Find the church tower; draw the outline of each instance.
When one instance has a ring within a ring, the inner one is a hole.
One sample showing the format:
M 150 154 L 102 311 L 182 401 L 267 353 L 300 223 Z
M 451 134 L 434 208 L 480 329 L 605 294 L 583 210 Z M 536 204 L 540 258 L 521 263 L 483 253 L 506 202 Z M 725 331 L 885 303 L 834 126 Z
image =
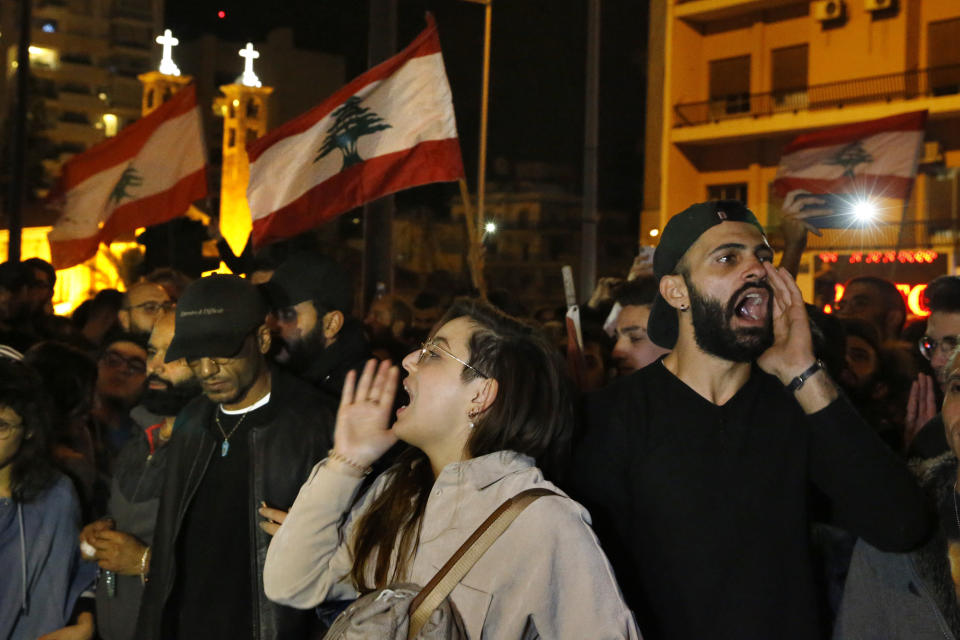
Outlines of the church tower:
M 263 87 L 253 70 L 253 60 L 259 57 L 259 52 L 254 49 L 252 43 L 247 43 L 246 47 L 238 52 L 245 60 L 244 71 L 239 82 L 219 87 L 224 96 L 215 101 L 214 108 L 224 120 L 220 209 L 220 228 L 222 235 L 236 255 L 241 255 L 252 230 L 251 216 L 246 194 L 249 177 L 249 161 L 245 146 L 266 133 L 268 120 L 267 98 L 273 91 L 273 87 Z

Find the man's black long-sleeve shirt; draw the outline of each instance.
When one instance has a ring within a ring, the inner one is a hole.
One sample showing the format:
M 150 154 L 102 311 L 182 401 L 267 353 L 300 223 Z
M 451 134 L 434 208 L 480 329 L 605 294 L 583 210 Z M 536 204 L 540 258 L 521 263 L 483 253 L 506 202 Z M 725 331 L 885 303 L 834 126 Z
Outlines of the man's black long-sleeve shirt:
M 755 367 L 747 383 L 724 406 L 714 405 L 682 382 L 659 361 L 595 394 L 587 403 L 587 429 L 575 452 L 573 492 L 589 509 L 645 638 L 719 638 L 754 639 L 816 638 L 820 634 L 808 541 L 807 484 L 813 482 L 828 498 L 838 523 L 883 550 L 906 551 L 921 543 L 930 523 L 914 479 L 843 397 L 809 417 L 778 380 Z

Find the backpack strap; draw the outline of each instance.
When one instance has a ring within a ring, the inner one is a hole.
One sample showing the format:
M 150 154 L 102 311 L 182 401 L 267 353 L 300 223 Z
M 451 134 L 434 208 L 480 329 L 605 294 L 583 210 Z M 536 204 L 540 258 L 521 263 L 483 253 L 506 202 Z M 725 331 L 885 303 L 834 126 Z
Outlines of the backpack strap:
M 540 497 L 551 495 L 560 495 L 548 489 L 535 488 L 526 490 L 507 500 L 496 509 L 471 535 L 420 592 L 410 604 L 408 640 L 415 638 L 437 607 L 447 598 L 449 594 L 493 543 L 525 508 Z

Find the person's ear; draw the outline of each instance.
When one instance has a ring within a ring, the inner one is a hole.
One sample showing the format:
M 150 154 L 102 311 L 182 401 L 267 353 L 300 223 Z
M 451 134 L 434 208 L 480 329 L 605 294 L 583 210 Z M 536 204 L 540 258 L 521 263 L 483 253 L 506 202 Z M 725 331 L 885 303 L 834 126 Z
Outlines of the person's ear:
M 131 322 L 130 311 L 126 309 L 120 309 L 117 313 L 117 317 L 119 322 L 121 326 L 126 333 L 130 331 Z
M 673 274 L 662 277 L 659 284 L 659 291 L 664 300 L 671 306 L 677 309 L 684 311 L 689 308 L 689 294 L 684 277 L 678 274 Z
M 325 313 L 322 319 L 323 331 L 323 335 L 327 344 L 333 341 L 343 326 L 345 319 L 343 313 L 339 309 Z
M 269 352 L 272 342 L 272 335 L 270 329 L 266 323 L 259 326 L 256 332 L 257 343 L 259 352 L 264 355 Z
M 491 378 L 482 379 L 482 383 L 479 389 L 471 400 L 471 409 L 470 413 L 474 415 L 480 415 L 492 405 L 496 398 L 498 393 L 499 387 L 498 380 Z

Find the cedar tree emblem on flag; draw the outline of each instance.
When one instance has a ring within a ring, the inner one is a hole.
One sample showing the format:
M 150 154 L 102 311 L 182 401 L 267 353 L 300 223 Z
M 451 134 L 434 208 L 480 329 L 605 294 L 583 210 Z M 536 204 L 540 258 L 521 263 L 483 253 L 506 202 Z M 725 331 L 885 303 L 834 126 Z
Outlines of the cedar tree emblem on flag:
M 248 145 L 250 176 L 247 194 L 253 223 L 252 244 L 256 247 L 307 231 L 351 209 L 400 190 L 434 182 L 458 180 L 464 174 L 450 90 L 443 63 L 437 26 L 428 14 L 428 26 L 406 49 L 356 78 L 319 105 Z
M 855 177 L 855 168 L 859 165 L 873 162 L 873 158 L 870 154 L 866 152 L 861 141 L 857 141 L 844 147 L 838 154 L 826 161 L 826 164 L 837 165 L 844 167 L 843 176 L 851 179 Z
M 331 114 L 335 120 L 314 160 L 314 164 L 335 149 L 339 150 L 343 155 L 342 171 L 353 165 L 364 161 L 357 151 L 357 141 L 361 136 L 368 135 L 390 128 L 381 117 L 371 112 L 369 108 L 360 107 L 361 100 L 355 96 L 350 98 L 340 107 Z
M 123 173 L 113 189 L 107 202 L 107 208 L 118 205 L 123 198 L 134 199 L 133 195 L 127 192 L 127 188 L 140 186 L 144 183 L 142 177 L 131 164 Z

